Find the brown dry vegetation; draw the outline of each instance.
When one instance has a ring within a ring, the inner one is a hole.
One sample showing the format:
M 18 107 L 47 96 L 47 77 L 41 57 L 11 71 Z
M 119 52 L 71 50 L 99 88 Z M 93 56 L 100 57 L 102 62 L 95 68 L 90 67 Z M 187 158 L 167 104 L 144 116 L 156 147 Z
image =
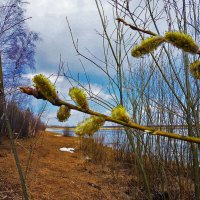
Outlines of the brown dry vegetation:
M 78 138 L 70 137 L 56 137 L 55 134 L 45 132 L 40 135 L 40 137 L 34 139 L 20 140 L 22 139 L 17 140 L 18 151 L 21 159 L 24 170 L 29 156 L 30 147 L 32 144 L 33 152 L 30 162 L 31 161 L 27 178 L 27 184 L 32 199 L 44 200 L 51 199 L 66 200 L 85 199 L 83 200 L 92 199 L 130 199 L 131 197 L 127 195 L 129 178 L 128 172 L 120 169 L 117 172 L 104 165 L 97 165 L 85 159 L 85 155 L 82 154 L 79 148 Z M 20 185 L 13 157 L 10 149 L 9 140 L 4 140 L 0 146 L 0 199 L 12 199 L 16 200 L 21 199 Z M 58 149 L 62 147 L 75 147 L 76 149 L 75 153 L 62 152 Z
M 100 144 L 95 143 L 92 139 L 86 139 L 81 142 L 77 137 L 66 137 L 48 132 L 42 132 L 38 137 L 30 139 L 20 139 L 16 140 L 18 152 L 25 172 L 28 159 L 30 162 L 27 175 L 27 186 L 32 200 L 74 200 L 107 199 L 112 200 L 147 199 L 141 177 L 136 164 L 134 155 L 129 153 L 129 157 L 125 153 L 122 157 L 121 152 L 112 151 L 110 148 L 102 146 L 102 141 L 99 139 Z M 185 175 L 185 168 L 181 169 L 183 173 L 179 177 L 176 172 L 176 165 L 166 164 L 162 163 L 166 174 L 166 179 L 164 193 L 161 187 L 160 176 L 154 168 L 160 163 L 155 159 L 144 158 L 147 168 L 145 168 L 150 181 L 153 200 L 158 200 L 163 199 L 166 191 L 170 198 L 167 197 L 165 200 L 170 199 L 174 200 L 185 199 L 194 199 L 194 189 L 192 180 Z M 22 199 L 21 194 L 20 184 L 13 157 L 11 151 L 8 139 L 3 139 L 0 145 L 0 199 L 12 199 L 17 200 Z M 75 148 L 75 153 L 62 152 L 58 149 L 62 147 L 71 147 Z M 178 184 L 179 180 L 181 183 L 181 195 Z M 86 159 L 87 156 L 92 159 Z M 30 150 L 32 153 L 30 158 Z

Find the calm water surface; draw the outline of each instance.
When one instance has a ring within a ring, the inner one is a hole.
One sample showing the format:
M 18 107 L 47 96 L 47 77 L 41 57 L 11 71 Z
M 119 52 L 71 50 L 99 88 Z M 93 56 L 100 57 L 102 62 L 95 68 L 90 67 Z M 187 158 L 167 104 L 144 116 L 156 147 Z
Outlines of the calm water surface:
M 126 140 L 125 132 L 124 134 L 122 130 L 100 130 L 94 134 L 94 139 L 99 140 L 107 146 L 109 146 L 113 144 L 114 143 L 119 142 L 119 140 L 124 142 L 125 138 Z M 67 131 L 63 129 L 59 129 L 47 128 L 46 131 L 57 133 L 63 135 L 65 135 L 71 137 L 77 137 L 73 130 L 67 130 Z

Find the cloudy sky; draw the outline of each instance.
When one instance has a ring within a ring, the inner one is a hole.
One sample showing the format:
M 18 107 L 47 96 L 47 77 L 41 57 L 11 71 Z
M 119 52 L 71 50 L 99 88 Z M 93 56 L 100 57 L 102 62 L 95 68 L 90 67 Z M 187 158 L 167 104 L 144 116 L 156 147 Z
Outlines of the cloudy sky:
M 112 90 L 110 94 L 107 88 L 108 78 L 102 71 L 83 58 L 77 55 L 73 45 L 66 19 L 67 15 L 72 30 L 75 42 L 78 40 L 78 47 L 80 52 L 89 58 L 93 60 L 105 68 L 105 65 L 94 57 L 94 56 L 104 61 L 103 40 L 100 34 L 102 34 L 103 30 L 97 8 L 94 0 L 40 0 L 29 0 L 29 3 L 26 7 L 26 17 L 33 17 L 29 20 L 27 20 L 27 26 L 31 30 L 39 33 L 41 40 L 37 45 L 35 71 L 23 76 L 31 80 L 35 74 L 42 73 L 51 79 L 51 81 L 55 81 L 56 77 L 51 74 L 57 75 L 60 58 L 60 55 L 64 63 L 65 71 L 67 73 L 69 68 L 72 75 L 76 80 L 78 79 L 85 88 L 92 88 L 93 93 L 98 95 L 105 100 L 112 104 L 112 107 L 117 104 L 111 100 L 113 95 Z M 84 115 L 74 111 L 68 122 L 64 124 L 59 123 L 56 118 L 57 107 L 54 107 L 48 104 L 46 111 L 43 116 L 44 119 L 49 121 L 49 124 L 67 125 L 69 126 L 74 125 L 83 120 Z M 102 0 L 102 4 L 107 21 L 107 29 L 110 35 L 111 35 L 115 27 L 112 7 L 107 0 Z M 149 20 L 148 15 L 143 9 L 144 5 L 139 6 L 140 2 L 136 0 L 130 4 L 137 18 L 136 22 L 140 26 L 142 26 L 143 22 Z M 71 85 L 64 77 L 60 77 L 57 81 L 56 86 L 60 96 L 69 102 L 68 91 Z M 133 47 L 135 41 L 137 44 L 141 40 L 135 32 L 125 27 L 123 33 L 126 33 L 127 38 L 130 38 L 128 49 Z M 39 112 L 45 101 L 33 99 L 32 102 L 32 106 L 35 111 Z M 112 75 L 117 73 L 115 72 L 116 64 L 110 58 L 110 53 L 108 57 L 109 61 L 109 69 Z M 166 30 L 165 21 L 161 20 L 157 22 L 160 30 Z M 129 61 L 136 68 L 138 60 L 131 57 Z M 109 111 L 102 108 L 101 112 L 109 114 Z M 148 23 L 152 31 L 155 31 L 155 27 Z M 99 109 L 93 103 L 91 107 L 95 110 Z M 158 9 L 156 12 L 160 13 L 159 10 L 162 6 L 156 5 Z M 125 72 L 128 65 L 124 64 L 123 68 Z M 87 79 L 83 69 L 83 65 L 87 75 Z M 116 31 L 112 36 L 116 38 Z M 90 85 L 87 83 L 89 78 Z M 72 80 L 73 85 L 75 84 Z
M 57 1 L 53 0 L 33 0 L 26 8 L 27 12 L 26 13 L 27 17 L 33 17 L 29 21 L 28 19 L 27 24 L 30 30 L 38 32 L 42 40 L 37 44 L 36 61 L 36 72 L 24 75 L 27 78 L 32 79 L 33 75 L 38 73 L 42 73 L 49 77 L 51 75 L 57 73 L 59 64 L 60 54 L 65 66 L 65 71 L 68 67 L 76 78 L 80 74 L 80 79 L 87 88 L 87 84 L 85 80 L 82 67 L 78 56 L 74 49 L 65 17 L 67 16 L 71 26 L 75 40 L 78 38 L 79 50 L 90 57 L 91 56 L 86 49 L 88 49 L 95 55 L 101 57 L 102 42 L 101 38 L 97 33 L 98 30 L 102 34 L 102 29 L 97 9 L 94 0 L 61 0 Z M 102 98 L 109 99 L 109 96 L 104 88 L 107 82 L 102 79 L 103 75 L 102 72 L 89 63 L 82 59 L 83 64 L 89 77 L 94 93 L 99 93 Z M 65 78 L 62 77 L 57 80 L 57 89 L 64 98 L 68 100 L 67 94 L 70 87 L 71 87 Z M 49 124 L 59 124 L 56 119 L 56 113 L 58 108 L 51 106 L 49 103 L 44 116 L 45 120 L 49 120 Z M 82 120 L 84 115 L 74 111 L 71 118 L 67 123 L 67 125 L 74 125 Z M 106 1 L 103 4 L 106 15 L 111 18 L 112 16 L 112 10 L 110 5 Z M 37 108 L 37 112 L 41 109 L 42 101 L 33 99 L 32 104 L 33 108 Z M 55 77 L 49 78 L 54 82 Z

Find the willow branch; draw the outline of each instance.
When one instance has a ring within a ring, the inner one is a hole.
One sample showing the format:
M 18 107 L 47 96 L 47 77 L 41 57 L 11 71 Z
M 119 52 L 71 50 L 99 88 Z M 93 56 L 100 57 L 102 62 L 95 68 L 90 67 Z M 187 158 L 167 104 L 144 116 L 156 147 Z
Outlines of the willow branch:
M 83 113 L 84 113 L 101 117 L 104 117 L 105 121 L 108 121 L 116 123 L 127 127 L 132 128 L 143 131 L 146 133 L 153 135 L 163 136 L 164 137 L 176 139 L 194 143 L 196 143 L 200 144 L 200 138 L 197 137 L 185 136 L 178 134 L 174 133 L 166 132 L 149 127 L 144 126 L 137 124 L 133 122 L 128 122 L 128 123 L 115 119 L 114 119 L 111 117 L 95 111 L 88 109 L 84 109 L 80 107 L 74 105 L 57 98 L 53 102 L 49 102 L 55 106 L 59 106 L 64 105 L 68 107 L 70 109 L 79 111 Z M 21 92 L 27 94 L 27 95 L 31 95 L 38 99 L 41 99 L 46 100 L 44 96 L 36 89 L 35 88 L 27 87 L 23 86 L 25 87 L 20 87 Z
M 121 18 L 116 18 L 117 21 L 122 22 L 124 25 L 128 26 L 133 30 L 139 31 L 153 36 L 157 36 L 157 34 L 149 30 L 145 30 L 137 27 L 133 25 L 128 23 L 124 20 Z
M 128 26 L 133 30 L 135 30 L 149 35 L 153 36 L 157 36 L 159 35 L 149 30 L 146 30 L 139 28 L 138 27 L 128 23 L 123 19 L 118 17 L 119 18 L 116 18 L 117 21 L 122 23 L 127 26 Z M 196 53 L 196 54 L 200 55 L 200 48 Z

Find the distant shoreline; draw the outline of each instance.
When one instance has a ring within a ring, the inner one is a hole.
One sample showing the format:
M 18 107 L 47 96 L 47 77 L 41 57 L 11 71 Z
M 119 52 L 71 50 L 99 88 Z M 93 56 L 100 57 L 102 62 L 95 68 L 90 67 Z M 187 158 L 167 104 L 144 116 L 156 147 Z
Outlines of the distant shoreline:
M 49 129 L 64 130 L 73 130 L 77 127 L 47 127 L 45 131 Z M 123 127 L 103 127 L 101 128 L 99 129 L 101 130 L 123 130 Z
M 161 130 L 174 129 L 186 129 L 189 127 L 186 125 L 148 125 L 148 127 Z M 75 126 L 66 127 L 54 126 L 49 126 L 45 129 L 47 130 L 50 129 L 65 130 L 73 130 L 77 127 Z M 124 127 L 122 126 L 105 126 L 101 128 L 99 129 L 101 130 L 124 130 Z M 194 125 L 193 125 L 194 127 L 196 126 Z M 200 126 L 198 126 L 199 127 L 200 129 Z M 146 124 L 145 126 L 147 126 Z

